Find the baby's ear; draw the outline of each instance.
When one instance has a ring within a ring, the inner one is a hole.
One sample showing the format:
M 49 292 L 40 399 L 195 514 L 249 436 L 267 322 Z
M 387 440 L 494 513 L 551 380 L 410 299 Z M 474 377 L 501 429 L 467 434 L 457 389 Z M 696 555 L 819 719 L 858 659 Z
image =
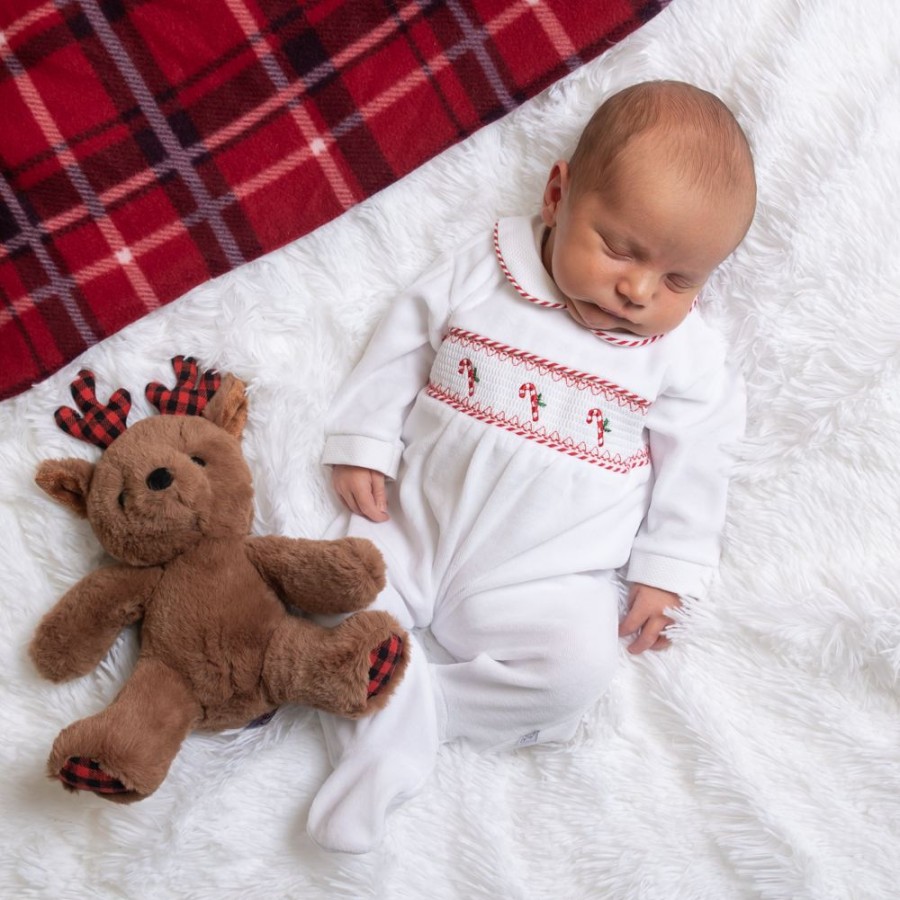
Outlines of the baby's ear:
M 553 166 L 549 174 L 542 199 L 541 216 L 543 224 L 552 228 L 556 223 L 556 218 L 559 206 L 564 194 L 568 192 L 569 180 L 569 171 L 568 162 L 559 159 Z
M 228 374 L 224 376 L 220 386 L 212 398 L 205 407 L 201 415 L 220 427 L 236 438 L 240 439 L 247 420 L 248 410 L 248 402 L 246 396 L 244 383 L 232 375 Z
M 70 458 L 44 461 L 39 465 L 35 478 L 36 483 L 55 500 L 71 509 L 82 518 L 87 517 L 87 499 L 94 471 L 94 464 L 81 459 Z

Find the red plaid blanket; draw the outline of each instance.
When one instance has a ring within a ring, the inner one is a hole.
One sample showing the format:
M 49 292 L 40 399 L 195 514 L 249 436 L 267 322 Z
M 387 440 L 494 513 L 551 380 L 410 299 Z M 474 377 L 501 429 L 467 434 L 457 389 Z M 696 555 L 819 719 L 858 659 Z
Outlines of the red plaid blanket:
M 47 376 L 91 345 L 196 285 L 299 237 L 354 205 L 596 55 L 658 12 L 664 0 L 190 0 L 6 0 L 0 7 L 0 241 L 0 400 Z

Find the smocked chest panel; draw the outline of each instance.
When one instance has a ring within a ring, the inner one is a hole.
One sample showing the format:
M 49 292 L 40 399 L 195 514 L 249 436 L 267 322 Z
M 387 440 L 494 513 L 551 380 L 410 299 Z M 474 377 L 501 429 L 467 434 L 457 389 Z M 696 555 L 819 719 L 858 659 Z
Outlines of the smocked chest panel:
M 644 439 L 645 418 L 651 402 L 601 377 L 581 372 L 460 328 L 452 328 L 443 340 L 433 365 L 426 394 L 459 412 L 542 445 L 549 451 L 556 451 L 616 473 L 624 474 L 650 463 L 649 450 Z

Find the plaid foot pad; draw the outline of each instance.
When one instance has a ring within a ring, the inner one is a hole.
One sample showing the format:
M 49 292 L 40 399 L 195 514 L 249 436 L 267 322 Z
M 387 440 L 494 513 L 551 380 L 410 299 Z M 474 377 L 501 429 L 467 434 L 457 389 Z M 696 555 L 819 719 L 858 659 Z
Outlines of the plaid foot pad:
M 369 698 L 376 696 L 388 683 L 401 657 L 404 642 L 400 636 L 393 634 L 385 641 L 370 653 L 369 659 L 370 663 L 368 693 Z
M 86 790 L 102 794 L 109 794 L 124 793 L 128 791 L 124 784 L 103 771 L 97 761 L 86 757 L 70 757 L 60 771 L 58 776 L 68 787 L 78 790 Z

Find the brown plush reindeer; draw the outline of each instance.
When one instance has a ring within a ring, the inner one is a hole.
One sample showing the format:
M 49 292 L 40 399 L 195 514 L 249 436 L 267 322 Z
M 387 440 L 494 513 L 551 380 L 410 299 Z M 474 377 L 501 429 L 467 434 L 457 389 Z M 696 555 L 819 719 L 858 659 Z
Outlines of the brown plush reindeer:
M 163 413 L 125 428 L 131 400 L 126 390 L 115 391 L 106 407 L 97 403 L 92 372 L 82 371 L 71 389 L 82 416 L 67 407 L 56 412 L 57 422 L 70 433 L 105 448 L 97 465 L 78 459 L 49 460 L 40 464 L 35 481 L 52 497 L 88 519 L 103 548 L 118 561 L 89 574 L 67 592 L 41 622 L 29 650 L 38 670 L 50 680 L 61 681 L 86 674 L 101 661 L 124 626 L 140 622 L 140 654 L 134 671 L 109 708 L 65 728 L 56 739 L 48 762 L 49 774 L 72 790 L 87 790 L 122 803 L 145 798 L 160 786 L 184 738 L 193 729 L 216 730 L 247 725 L 286 703 L 300 703 L 348 717 L 366 716 L 385 703 L 407 665 L 408 642 L 398 623 L 384 612 L 362 611 L 384 586 L 384 563 L 375 547 L 362 539 L 327 541 L 248 536 L 252 517 L 252 484 L 239 442 L 248 412 L 244 385 L 231 375 L 200 374 L 192 358 L 173 359 L 178 384 L 171 392 L 159 384 L 147 385 L 147 397 Z M 287 611 L 286 604 L 311 614 L 356 613 L 330 629 Z

